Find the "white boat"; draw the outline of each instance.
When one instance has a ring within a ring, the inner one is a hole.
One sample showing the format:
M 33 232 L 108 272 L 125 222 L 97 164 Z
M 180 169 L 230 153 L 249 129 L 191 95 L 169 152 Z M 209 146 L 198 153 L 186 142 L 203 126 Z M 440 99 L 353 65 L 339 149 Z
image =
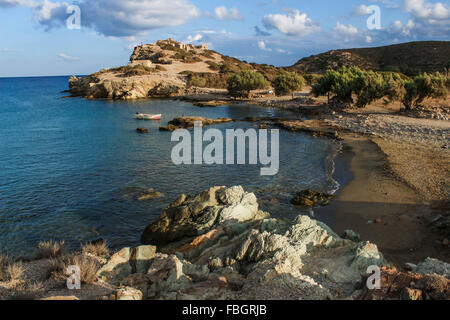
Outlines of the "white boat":
M 162 116 L 162 114 L 148 114 L 136 113 L 135 115 L 135 119 L 144 120 L 160 120 Z

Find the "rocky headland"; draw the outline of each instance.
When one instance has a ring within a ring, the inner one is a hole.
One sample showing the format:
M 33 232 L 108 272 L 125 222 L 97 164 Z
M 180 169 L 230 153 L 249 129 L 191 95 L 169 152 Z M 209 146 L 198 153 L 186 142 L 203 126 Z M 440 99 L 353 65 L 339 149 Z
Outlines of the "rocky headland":
M 139 45 L 134 49 L 128 65 L 124 66 L 101 70 L 85 77 L 72 76 L 69 80 L 69 91 L 72 96 L 79 96 L 91 99 L 131 100 L 147 98 L 176 98 L 196 101 L 200 107 L 214 107 L 229 103 L 231 99 L 226 94 L 227 80 L 234 72 L 251 69 L 261 71 L 268 79 L 278 73 L 282 69 L 271 66 L 251 64 L 229 57 L 208 49 L 206 45 L 193 46 L 169 39 L 157 41 L 156 43 Z

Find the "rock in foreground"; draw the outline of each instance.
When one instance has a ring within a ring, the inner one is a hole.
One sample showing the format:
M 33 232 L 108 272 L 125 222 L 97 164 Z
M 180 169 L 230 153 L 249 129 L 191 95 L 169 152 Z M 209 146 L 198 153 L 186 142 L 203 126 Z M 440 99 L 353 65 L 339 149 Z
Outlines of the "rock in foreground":
M 417 265 L 410 264 L 412 272 L 405 273 L 388 266 L 376 245 L 369 242 L 361 242 L 347 229 L 346 236 L 352 240 L 341 238 L 323 223 L 304 216 L 299 216 L 291 221 L 270 218 L 268 213 L 260 212 L 255 195 L 244 191 L 242 187 L 230 187 L 213 187 L 193 197 L 183 195 L 166 209 L 158 220 L 147 227 L 142 237 L 147 244 L 132 248 L 124 248 L 112 255 L 96 250 L 79 253 L 95 262 L 95 269 L 88 269 L 95 274 L 82 281 L 82 289 L 76 291 L 64 289 L 66 279 L 56 272 L 54 279 L 49 279 L 45 291 L 40 294 L 40 298 L 61 299 L 88 299 L 111 300 L 172 299 L 194 300 L 217 299 L 269 300 L 278 299 L 397 299 L 414 300 L 449 299 L 450 281 L 448 277 L 449 264 L 430 258 Z M 366 286 L 368 266 L 381 265 L 381 290 L 369 290 Z M 54 266 L 54 259 L 46 259 L 39 261 L 33 261 L 26 265 L 27 272 L 42 270 L 41 278 L 48 276 L 48 268 Z M 23 292 L 7 289 L 8 296 L 23 296 Z M 0 299 L 3 291 L 11 283 L 0 281 Z M 55 288 L 55 280 L 60 282 Z M 30 288 L 34 288 L 33 283 L 29 283 Z
M 318 205 L 323 206 L 328 204 L 334 197 L 335 196 L 331 195 L 320 192 L 313 191 L 308 189 L 297 193 L 296 195 L 291 201 L 292 204 L 301 206 L 312 207 Z
M 147 227 L 141 237 L 144 243 L 158 246 L 158 253 L 150 262 L 149 267 L 140 284 L 144 298 L 173 299 L 328 299 L 345 298 L 355 295 L 355 286 L 366 272 L 368 265 L 385 265 L 386 261 L 375 245 L 368 242 L 357 243 L 350 240 L 342 239 L 324 224 L 305 216 L 300 216 L 293 221 L 269 218 L 269 214 L 260 211 L 254 194 L 245 192 L 241 186 L 228 188 L 224 187 L 213 187 L 193 197 L 183 195 L 168 207 L 164 211 L 158 220 Z

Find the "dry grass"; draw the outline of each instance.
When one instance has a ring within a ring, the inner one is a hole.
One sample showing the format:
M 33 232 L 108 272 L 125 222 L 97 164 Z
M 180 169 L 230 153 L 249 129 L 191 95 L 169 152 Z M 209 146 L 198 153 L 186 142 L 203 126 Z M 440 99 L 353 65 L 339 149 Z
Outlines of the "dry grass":
M 101 241 L 101 242 L 94 243 L 90 243 L 82 247 L 82 252 L 85 254 L 91 254 L 98 257 L 108 257 L 110 253 L 106 243 L 105 241 Z
M 52 277 L 58 281 L 62 281 L 66 280 L 69 275 L 67 273 L 67 268 L 74 265 L 79 267 L 81 272 L 81 282 L 85 284 L 91 284 L 97 281 L 97 273 L 100 268 L 99 263 L 95 259 L 83 254 L 81 255 L 70 256 L 63 258 L 57 258 L 51 260 L 47 269 L 46 274 L 48 278 Z
M 14 300 L 35 300 L 41 296 L 45 293 L 45 289 L 43 283 L 39 282 L 31 282 L 28 286 L 17 289 L 17 288 L 13 291 L 7 296 L 7 299 Z
M 4 269 L 8 266 L 10 262 L 10 258 L 6 255 L 0 254 L 0 281 L 1 281 L 5 280 L 5 276 L 6 277 L 4 273 Z
M 57 280 L 64 280 L 65 278 L 64 274 L 65 272 L 66 267 L 66 263 L 65 259 L 61 258 L 51 258 L 49 262 L 48 266 L 45 273 L 47 278 L 51 278 L 52 276 Z
M 37 249 L 35 253 L 35 259 L 44 259 L 61 257 L 65 255 L 66 253 L 65 245 L 64 241 L 58 242 L 54 241 L 50 240 L 52 241 L 46 241 L 40 242 Z
M 7 272 L 9 279 L 10 282 L 16 282 L 21 281 L 24 274 L 24 268 L 22 263 L 20 262 L 16 263 L 10 264 L 7 266 Z
M 97 261 L 91 258 L 84 255 L 80 256 L 75 256 L 72 262 L 72 265 L 75 265 L 79 267 L 81 271 L 81 282 L 87 284 L 91 284 L 97 281 L 97 273 L 100 268 L 100 266 Z

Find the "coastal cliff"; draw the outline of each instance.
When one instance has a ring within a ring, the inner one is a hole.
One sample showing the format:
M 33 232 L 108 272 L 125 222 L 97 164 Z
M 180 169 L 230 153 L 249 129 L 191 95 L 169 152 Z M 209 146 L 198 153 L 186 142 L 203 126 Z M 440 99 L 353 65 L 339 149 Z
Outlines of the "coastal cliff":
M 72 76 L 69 81 L 69 87 L 72 95 L 90 98 L 102 98 L 118 100 L 129 100 L 149 97 L 168 96 L 183 93 L 186 89 L 186 74 L 180 74 L 184 71 L 208 71 L 208 64 L 204 61 L 213 61 L 220 60 L 219 55 L 210 53 L 205 45 L 197 47 L 184 45 L 169 39 L 152 44 L 137 46 L 131 56 L 129 65 L 121 67 L 102 70 L 86 77 L 79 78 Z

